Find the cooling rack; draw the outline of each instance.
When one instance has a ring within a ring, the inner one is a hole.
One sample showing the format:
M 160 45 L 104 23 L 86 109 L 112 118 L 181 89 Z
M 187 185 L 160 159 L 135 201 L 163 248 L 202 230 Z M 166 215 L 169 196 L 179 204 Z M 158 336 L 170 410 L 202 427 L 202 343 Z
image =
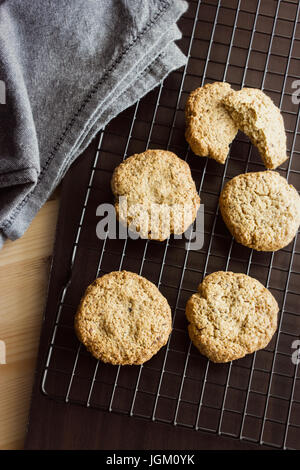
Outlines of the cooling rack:
M 243 172 L 264 170 L 259 154 L 241 132 L 232 144 L 229 157 L 224 166 L 210 159 L 197 157 L 190 151 L 184 138 L 184 105 L 190 91 L 206 83 L 227 80 L 236 90 L 244 86 L 262 88 L 281 109 L 284 118 L 290 158 L 277 170 L 299 190 L 300 158 L 299 107 L 295 88 L 299 79 L 300 48 L 299 1 L 252 0 L 189 1 L 189 9 L 179 22 L 183 35 L 179 45 L 188 57 L 187 65 L 172 74 L 153 91 L 110 123 L 97 137 L 98 143 L 92 165 L 87 168 L 90 175 L 83 206 L 78 208 L 80 218 L 73 246 L 68 283 L 62 284 L 40 387 L 45 395 L 55 399 L 84 406 L 213 433 L 280 448 L 300 449 L 300 376 L 295 346 L 300 337 L 299 291 L 300 271 L 300 245 L 297 238 L 286 248 L 274 253 L 257 252 L 239 245 L 232 239 L 219 214 L 218 197 L 227 180 Z M 96 227 L 99 220 L 95 212 L 100 203 L 112 202 L 110 181 L 113 170 L 123 159 L 147 148 L 164 148 L 173 151 L 188 162 L 204 207 L 204 246 L 199 250 L 186 250 L 186 240 L 176 240 L 171 237 L 163 243 L 143 240 L 97 238 Z M 156 284 L 169 301 L 173 314 L 173 331 L 166 347 L 144 365 L 116 367 L 96 361 L 76 339 L 73 327 L 74 315 L 81 296 L 87 286 L 94 278 L 110 271 L 124 269 L 141 274 Z M 213 364 L 199 354 L 189 340 L 184 310 L 186 302 L 204 276 L 216 270 L 229 270 L 246 273 L 261 281 L 275 295 L 280 307 L 278 330 L 267 348 L 228 364 Z

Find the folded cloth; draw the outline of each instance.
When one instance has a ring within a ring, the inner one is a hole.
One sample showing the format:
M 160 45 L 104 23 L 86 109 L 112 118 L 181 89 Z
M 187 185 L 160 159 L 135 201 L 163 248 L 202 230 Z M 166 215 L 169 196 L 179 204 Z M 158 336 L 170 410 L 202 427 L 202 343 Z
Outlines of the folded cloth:
M 187 2 L 180 0 L 0 0 L 0 86 L 6 97 L 0 96 L 0 246 L 7 237 L 14 240 L 22 235 L 39 209 L 60 181 L 70 165 L 87 146 L 98 131 L 106 125 L 112 118 L 131 105 L 161 82 L 169 72 L 185 64 L 186 58 L 174 43 L 181 35 L 176 23 L 181 14 L 187 9 Z

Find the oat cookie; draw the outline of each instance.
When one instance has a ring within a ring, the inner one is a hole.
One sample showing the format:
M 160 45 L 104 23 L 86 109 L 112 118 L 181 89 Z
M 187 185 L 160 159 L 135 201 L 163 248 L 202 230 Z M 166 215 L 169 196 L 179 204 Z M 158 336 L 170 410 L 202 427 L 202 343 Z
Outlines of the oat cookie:
M 191 92 L 188 98 L 185 109 L 186 121 L 186 139 L 195 154 L 201 156 L 208 156 L 214 159 L 220 163 L 224 164 L 228 155 L 230 144 L 237 134 L 238 128 L 222 103 L 222 101 L 227 95 L 233 91 L 228 83 L 222 82 L 214 82 L 216 83 L 206 85 Z
M 257 146 L 265 166 L 269 169 L 275 169 L 287 159 L 286 137 L 283 118 L 280 111 L 270 98 L 262 90 L 251 88 L 243 88 L 224 97 L 223 103 L 238 127 L 250 138 L 253 144 Z
M 148 360 L 166 344 L 171 331 L 171 311 L 166 299 L 159 291 L 155 285 L 143 277 L 127 271 L 112 272 L 97 279 L 88 287 L 80 303 L 75 319 L 75 328 L 78 338 L 97 359 L 116 365 L 141 364 Z
M 191 340 L 201 353 L 214 362 L 226 362 L 237 359 L 267 346 L 277 328 L 278 305 L 272 294 L 258 281 L 244 274 L 219 271 L 208 275 L 198 287 L 198 292 L 192 295 L 186 306 L 186 315 L 189 322 L 188 330 Z
M 138 231 L 141 237 L 162 241 L 166 239 L 171 233 L 182 234 L 195 220 L 200 203 L 200 199 L 195 186 L 188 164 L 171 152 L 163 150 L 148 150 L 139 154 L 135 154 L 127 159 L 116 168 L 113 174 L 111 185 L 115 198 L 115 205 L 117 216 L 120 221 L 128 224 L 130 228 Z
M 238 175 L 226 184 L 220 196 L 220 210 L 225 223 L 233 236 L 241 244 L 259 251 L 277 251 L 290 243 L 296 234 L 300 223 L 300 196 L 294 187 L 288 184 L 287 180 L 274 171 L 263 171 Z

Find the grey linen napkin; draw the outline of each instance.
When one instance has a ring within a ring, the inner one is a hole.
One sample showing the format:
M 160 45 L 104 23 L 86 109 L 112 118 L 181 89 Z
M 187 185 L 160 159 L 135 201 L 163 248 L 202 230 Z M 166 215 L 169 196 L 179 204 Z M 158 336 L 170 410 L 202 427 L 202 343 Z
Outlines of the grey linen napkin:
M 186 58 L 174 43 L 181 35 L 176 22 L 187 7 L 187 2 L 179 0 L 0 0 L 0 91 L 5 94 L 0 101 L 0 247 L 6 238 L 15 240 L 25 232 L 34 216 L 60 181 L 70 165 L 87 146 L 96 133 L 108 123 L 112 118 L 131 105 L 153 88 L 171 71 L 185 64 Z

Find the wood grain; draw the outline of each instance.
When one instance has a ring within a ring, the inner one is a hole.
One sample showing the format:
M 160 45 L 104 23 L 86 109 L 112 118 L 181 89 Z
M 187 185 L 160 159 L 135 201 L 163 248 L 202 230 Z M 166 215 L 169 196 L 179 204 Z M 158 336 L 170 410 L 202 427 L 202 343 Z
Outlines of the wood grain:
M 36 358 L 47 288 L 49 271 L 59 204 L 59 191 L 52 197 L 39 212 L 24 236 L 15 242 L 7 241 L 0 252 L 0 340 L 6 343 L 6 364 L 0 364 L 0 449 L 19 449 L 23 448 L 31 394 Z

